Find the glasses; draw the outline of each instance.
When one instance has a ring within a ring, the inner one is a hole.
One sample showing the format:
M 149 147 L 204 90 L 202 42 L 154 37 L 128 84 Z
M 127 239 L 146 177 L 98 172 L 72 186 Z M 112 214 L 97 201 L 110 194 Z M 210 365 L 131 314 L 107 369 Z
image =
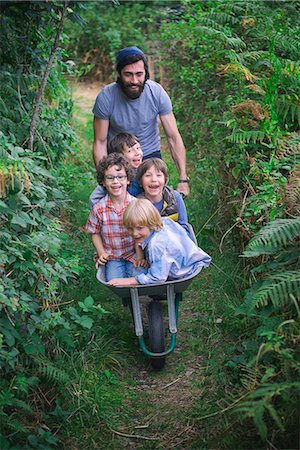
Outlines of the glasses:
M 111 182 L 115 180 L 113 179 L 117 179 L 118 181 L 122 181 L 126 179 L 127 177 L 127 175 L 118 175 L 116 176 L 105 176 L 104 178 L 105 180 Z

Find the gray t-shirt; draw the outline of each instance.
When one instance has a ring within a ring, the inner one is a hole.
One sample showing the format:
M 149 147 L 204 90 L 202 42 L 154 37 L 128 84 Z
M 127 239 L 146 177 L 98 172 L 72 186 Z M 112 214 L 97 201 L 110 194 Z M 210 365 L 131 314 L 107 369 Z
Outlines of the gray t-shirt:
M 160 150 L 160 139 L 158 125 L 158 115 L 162 116 L 169 114 L 172 110 L 172 106 L 171 101 L 168 95 L 161 85 L 151 80 L 147 80 L 143 91 L 139 98 L 135 99 L 128 99 L 117 83 L 112 83 L 103 88 L 97 96 L 93 110 L 93 114 L 100 119 L 109 120 L 108 141 L 112 139 L 117 134 L 121 132 L 128 132 L 133 134 L 139 139 L 144 156 L 148 156 L 152 153 Z

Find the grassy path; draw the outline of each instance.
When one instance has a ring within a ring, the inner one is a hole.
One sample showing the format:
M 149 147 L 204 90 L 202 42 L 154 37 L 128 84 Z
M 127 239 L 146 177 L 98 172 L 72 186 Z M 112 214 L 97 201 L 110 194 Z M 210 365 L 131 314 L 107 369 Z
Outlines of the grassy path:
M 223 235 L 217 214 L 207 224 L 198 238 L 201 246 L 213 256 L 214 263 L 198 277 L 184 294 L 184 300 L 180 307 L 177 346 L 173 354 L 168 357 L 166 367 L 157 373 L 151 369 L 149 362 L 139 350 L 134 336 L 129 313 L 111 293 L 97 284 L 91 259 L 92 247 L 88 238 L 81 232 L 88 213 L 87 199 L 95 184 L 91 157 L 92 135 L 92 116 L 90 111 L 100 86 L 94 85 L 77 84 L 72 87 L 75 110 L 76 130 L 80 137 L 78 151 L 66 165 L 66 172 L 72 173 L 68 185 L 75 206 L 70 218 L 73 233 L 86 269 L 73 295 L 79 297 L 90 295 L 110 313 L 104 320 L 100 329 L 96 330 L 90 347 L 84 350 L 86 360 L 85 371 L 80 376 L 80 387 L 85 393 L 90 408 L 94 407 L 94 414 L 88 419 L 83 415 L 71 422 L 65 436 L 66 448 L 82 449 L 191 449 L 224 448 L 235 434 L 223 436 L 228 427 L 226 420 L 220 412 L 228 406 L 228 392 L 232 387 L 226 361 L 230 356 L 230 348 L 237 339 L 236 320 L 231 312 L 238 303 L 240 285 L 238 260 L 225 240 L 221 253 L 217 247 Z M 212 217 L 212 190 L 207 188 L 205 177 L 200 177 L 197 187 L 193 186 L 192 195 L 186 204 L 196 232 Z M 175 181 L 174 167 L 170 172 Z M 165 155 L 170 167 L 170 158 Z

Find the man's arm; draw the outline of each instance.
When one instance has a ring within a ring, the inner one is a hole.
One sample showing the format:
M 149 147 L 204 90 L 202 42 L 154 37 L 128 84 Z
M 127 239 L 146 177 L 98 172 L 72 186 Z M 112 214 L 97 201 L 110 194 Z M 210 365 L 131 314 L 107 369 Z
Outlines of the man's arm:
M 180 180 L 187 180 L 186 165 L 186 152 L 183 141 L 177 127 L 176 120 L 172 112 L 168 114 L 160 116 L 160 119 L 165 133 L 168 140 L 169 145 L 172 157 L 177 167 Z M 186 196 L 188 196 L 190 192 L 188 183 L 178 183 L 177 191 L 182 192 Z
M 107 139 L 109 124 L 109 120 L 100 119 L 94 116 L 94 133 L 93 152 L 93 156 L 94 162 L 96 167 L 103 157 L 107 155 Z

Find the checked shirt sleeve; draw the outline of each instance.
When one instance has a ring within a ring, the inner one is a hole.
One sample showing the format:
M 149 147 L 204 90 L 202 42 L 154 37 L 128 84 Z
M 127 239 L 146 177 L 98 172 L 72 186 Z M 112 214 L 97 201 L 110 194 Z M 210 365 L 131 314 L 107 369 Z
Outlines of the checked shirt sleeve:
M 92 234 L 96 234 L 100 233 L 102 223 L 101 216 L 102 216 L 101 212 L 101 208 L 96 204 L 92 209 L 89 216 L 86 224 L 84 229 L 87 233 Z

